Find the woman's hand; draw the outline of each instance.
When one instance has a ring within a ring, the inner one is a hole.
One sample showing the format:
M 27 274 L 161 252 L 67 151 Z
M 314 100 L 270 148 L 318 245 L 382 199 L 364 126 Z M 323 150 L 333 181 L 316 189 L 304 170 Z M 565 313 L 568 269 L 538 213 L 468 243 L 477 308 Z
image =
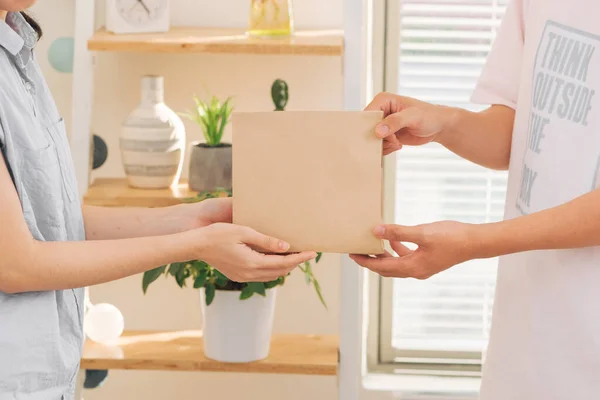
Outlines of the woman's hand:
M 404 145 L 417 146 L 436 140 L 451 121 L 454 113 L 453 109 L 431 104 L 407 97 L 400 96 L 388 93 L 379 93 L 365 109 L 369 111 L 376 111 L 380 110 L 384 112 L 384 120 L 376 128 L 376 133 L 378 137 L 384 138 L 383 154 L 386 155 L 398 150 Z
M 193 258 L 202 260 L 216 268 L 231 280 L 238 282 L 267 282 L 286 275 L 300 264 L 313 259 L 318 255 L 314 252 L 307 252 L 286 255 L 268 254 L 272 253 L 286 253 L 290 247 L 288 243 L 259 233 L 250 228 L 224 223 L 214 223 L 208 226 L 184 233 L 191 241 L 190 245 L 196 249 Z
M 472 232 L 474 225 L 450 221 L 443 221 L 424 225 L 414 226 L 384 225 L 375 229 L 375 235 L 380 238 L 388 240 L 393 250 L 397 253 L 399 257 L 395 257 L 388 252 L 382 256 L 373 257 L 362 255 L 352 255 L 351 258 L 360 265 L 386 277 L 426 279 L 453 266 L 474 258 L 476 253 L 477 245 L 476 235 Z M 400 242 L 410 242 L 418 245 L 417 249 L 412 251 Z

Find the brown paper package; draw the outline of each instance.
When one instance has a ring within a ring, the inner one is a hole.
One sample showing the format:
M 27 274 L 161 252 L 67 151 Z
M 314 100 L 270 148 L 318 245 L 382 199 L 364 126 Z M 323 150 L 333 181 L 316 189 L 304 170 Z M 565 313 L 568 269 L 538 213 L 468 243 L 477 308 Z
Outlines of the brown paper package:
M 374 133 L 376 124 L 383 118 L 383 113 L 375 111 L 285 111 L 281 112 L 237 112 L 232 114 L 233 140 L 233 222 L 286 241 L 291 245 L 290 252 L 313 251 L 336 253 L 383 254 L 383 243 L 373 235 L 373 229 L 382 222 L 382 142 Z

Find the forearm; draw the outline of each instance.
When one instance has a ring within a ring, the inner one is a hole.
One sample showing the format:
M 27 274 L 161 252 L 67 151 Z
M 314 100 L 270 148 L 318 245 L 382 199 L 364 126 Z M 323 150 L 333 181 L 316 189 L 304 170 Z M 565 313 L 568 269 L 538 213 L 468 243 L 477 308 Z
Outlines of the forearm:
M 445 127 L 436 140 L 450 150 L 460 156 L 477 164 L 493 169 L 504 170 L 508 169 L 511 147 L 512 133 L 514 121 L 514 110 L 507 107 L 497 105 L 479 113 L 455 108 L 442 108 L 446 122 Z
M 99 284 L 118 279 L 148 270 L 171 262 L 182 261 L 192 258 L 189 247 L 184 245 L 180 234 L 166 236 L 116 240 L 68 242 L 41 242 L 32 240 L 23 246 L 22 251 L 5 253 L 2 262 L 2 277 L 3 291 L 12 292 L 23 292 L 68 289 Z
M 497 223 L 474 226 L 472 238 L 475 244 L 475 258 L 485 258 L 526 251 L 537 250 L 581 248 L 600 245 L 600 190 L 596 190 L 563 205 L 528 215 Z
M 157 208 L 116 208 L 84 206 L 83 211 L 85 224 L 86 238 L 89 240 L 99 240 L 120 239 L 151 236 L 158 236 L 172 234 L 181 232 L 186 222 L 182 220 L 184 213 L 178 212 L 182 206 L 165 207 Z

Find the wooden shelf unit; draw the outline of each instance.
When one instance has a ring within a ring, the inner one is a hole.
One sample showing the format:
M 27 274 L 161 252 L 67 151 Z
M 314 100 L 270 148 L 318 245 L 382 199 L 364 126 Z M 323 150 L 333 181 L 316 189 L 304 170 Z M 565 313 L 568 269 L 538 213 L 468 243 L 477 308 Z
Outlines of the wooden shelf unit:
M 221 363 L 208 359 L 204 356 L 202 335 L 201 331 L 180 331 L 166 332 L 144 331 L 126 332 L 114 345 L 108 346 L 93 342 L 89 340 L 85 343 L 81 365 L 82 369 L 195 371 L 286 374 L 336 376 L 338 366 L 338 338 L 334 336 L 296 335 L 273 335 L 270 354 L 266 360 L 249 363 Z
M 343 55 L 343 33 L 339 30 L 327 30 L 301 31 L 288 38 L 256 38 L 248 37 L 242 29 L 175 27 L 166 33 L 152 34 L 135 34 L 115 35 L 103 29 L 99 30 L 89 39 L 87 44 L 88 50 L 96 51 L 161 53 L 219 53 L 252 54 L 293 55 L 338 56 Z
M 91 132 L 93 73 L 93 52 L 117 52 L 163 54 L 232 54 L 298 56 L 344 56 L 344 36 L 342 30 L 301 31 L 288 38 L 259 39 L 248 37 L 242 29 L 194 28 L 176 27 L 166 34 L 148 34 L 114 35 L 103 29 L 94 32 L 94 6 L 85 3 L 76 9 L 77 21 L 75 47 L 74 80 L 80 82 L 74 90 L 73 132 Z M 112 347 L 86 340 L 80 369 L 194 371 L 311 375 L 318 376 L 337 376 L 339 361 L 339 338 L 335 336 L 303 335 L 273 335 L 270 355 L 266 360 L 242 364 L 220 363 L 204 357 L 202 333 L 198 331 L 157 332 L 153 331 L 128 331 Z M 115 207 L 160 207 L 180 204 L 187 198 L 194 197 L 197 193 L 190 190 L 185 182 L 169 189 L 159 190 L 144 190 L 129 187 L 125 178 L 97 179 L 90 185 L 88 181 L 89 152 L 77 151 L 73 154 L 80 191 L 85 192 L 84 203 L 88 205 Z M 89 149 L 90 136 L 82 133 L 73 136 L 71 142 L 74 149 Z M 82 382 L 78 382 L 76 398 L 81 398 Z

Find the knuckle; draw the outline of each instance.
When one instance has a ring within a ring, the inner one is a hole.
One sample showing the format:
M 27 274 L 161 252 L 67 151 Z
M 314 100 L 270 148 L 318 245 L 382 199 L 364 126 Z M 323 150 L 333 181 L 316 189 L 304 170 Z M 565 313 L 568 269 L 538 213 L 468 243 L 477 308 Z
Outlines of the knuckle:
M 384 91 L 381 92 L 380 92 L 375 96 L 375 100 L 377 100 L 379 101 L 387 99 L 389 97 L 389 93 Z
M 429 245 L 434 242 L 437 241 L 437 234 L 432 232 L 428 232 L 427 230 L 421 230 L 415 234 L 416 237 L 420 242 L 421 243 L 425 245 Z
M 244 227 L 240 227 L 240 233 L 241 233 L 248 236 L 252 235 L 254 232 L 255 231 L 250 228 L 245 226 Z
M 266 249 L 275 249 L 275 240 L 272 238 L 268 236 L 265 236 L 263 239 L 263 247 Z
M 384 121 L 389 126 L 392 131 L 392 132 L 397 131 L 398 126 L 401 125 L 404 116 L 399 113 L 392 113 L 386 117 Z
M 402 240 L 402 236 L 401 228 L 393 226 L 393 227 L 388 228 L 389 230 L 389 234 L 388 232 L 389 239 L 393 240 L 394 241 L 398 241 Z
M 415 128 L 421 126 L 425 119 L 425 115 L 424 111 L 420 108 L 416 107 L 411 107 L 413 114 L 413 118 L 411 122 L 410 127 Z

